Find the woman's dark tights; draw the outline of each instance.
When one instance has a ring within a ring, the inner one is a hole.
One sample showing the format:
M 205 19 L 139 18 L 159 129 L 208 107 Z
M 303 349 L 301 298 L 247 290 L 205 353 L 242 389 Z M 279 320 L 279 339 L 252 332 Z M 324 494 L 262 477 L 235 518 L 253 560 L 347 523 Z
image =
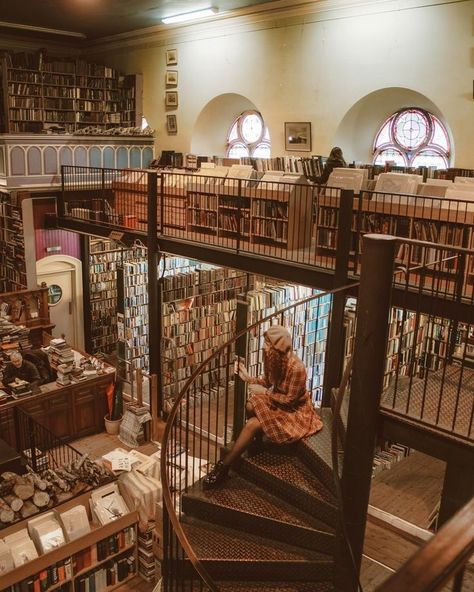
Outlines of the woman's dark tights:
M 248 420 L 236 440 L 233 447 L 225 457 L 223 460 L 224 465 L 229 466 L 245 451 L 255 438 L 262 434 L 262 428 L 260 422 L 256 416 L 251 402 L 247 402 L 246 407 L 246 413 Z

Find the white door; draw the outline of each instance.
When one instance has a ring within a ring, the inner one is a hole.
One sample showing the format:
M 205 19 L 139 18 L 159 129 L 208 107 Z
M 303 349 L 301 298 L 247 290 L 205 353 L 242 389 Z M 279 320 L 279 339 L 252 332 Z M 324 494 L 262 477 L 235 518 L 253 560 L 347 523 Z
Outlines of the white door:
M 64 337 L 67 343 L 73 347 L 77 346 L 76 340 L 77 334 L 75 323 L 74 307 L 75 299 L 74 289 L 75 285 L 74 270 L 62 270 L 55 272 L 37 274 L 38 283 L 45 282 L 48 287 L 48 300 L 49 304 L 51 321 L 55 326 L 52 332 L 53 337 Z

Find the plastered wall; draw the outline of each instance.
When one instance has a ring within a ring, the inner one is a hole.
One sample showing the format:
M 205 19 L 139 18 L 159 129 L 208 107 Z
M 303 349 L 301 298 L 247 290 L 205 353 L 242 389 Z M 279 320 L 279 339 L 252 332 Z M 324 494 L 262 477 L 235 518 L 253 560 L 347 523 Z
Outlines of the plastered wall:
M 144 76 L 144 112 L 151 126 L 156 129 L 156 148 L 223 155 L 225 134 L 233 116 L 244 106 L 257 108 L 265 118 L 270 131 L 273 155 L 285 155 L 283 128 L 284 121 L 310 121 L 312 125 L 312 152 L 326 154 L 334 143 L 342 145 L 347 158 L 367 162 L 371 156 L 371 143 L 378 125 L 397 108 L 414 105 L 430 109 L 445 122 L 452 136 L 456 166 L 474 167 L 474 103 L 473 99 L 474 59 L 474 1 L 446 3 L 427 0 L 422 8 L 416 0 L 409 2 L 375 2 L 370 9 L 332 10 L 269 20 L 229 22 L 224 20 L 212 25 L 197 25 L 165 35 L 159 32 L 125 39 L 90 51 L 90 56 L 129 72 L 142 72 Z M 177 111 L 178 135 L 167 136 L 165 124 L 164 92 L 165 50 L 177 48 L 179 81 L 179 103 Z M 211 103 L 213 117 L 206 108 Z

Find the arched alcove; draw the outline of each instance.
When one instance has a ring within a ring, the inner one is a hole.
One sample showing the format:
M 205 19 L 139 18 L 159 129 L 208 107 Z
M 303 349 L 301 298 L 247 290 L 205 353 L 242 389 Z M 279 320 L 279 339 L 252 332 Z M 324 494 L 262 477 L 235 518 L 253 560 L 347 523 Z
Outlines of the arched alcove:
M 192 135 L 191 142 L 191 152 L 197 154 L 215 155 L 224 156 L 226 145 L 226 135 L 230 127 L 238 115 L 247 110 L 259 110 L 251 101 L 242 95 L 231 93 L 227 93 L 218 96 L 211 100 L 207 104 L 202 110 L 197 118 Z
M 366 163 L 372 161 L 372 149 L 375 136 L 383 122 L 392 114 L 402 108 L 417 107 L 427 110 L 437 117 L 445 124 L 450 136 L 452 151 L 452 159 L 454 154 L 454 146 L 448 124 L 439 108 L 426 96 L 411 89 L 400 87 L 390 87 L 375 91 L 363 97 L 352 106 L 343 117 L 336 131 L 333 144 L 341 147 L 348 162 L 353 160 Z

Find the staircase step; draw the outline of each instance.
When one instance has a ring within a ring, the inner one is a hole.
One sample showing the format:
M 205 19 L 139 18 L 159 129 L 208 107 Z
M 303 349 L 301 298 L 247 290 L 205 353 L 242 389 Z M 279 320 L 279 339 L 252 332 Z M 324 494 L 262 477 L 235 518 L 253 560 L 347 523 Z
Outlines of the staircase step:
M 297 443 L 296 448 L 300 456 L 323 483 L 329 491 L 335 492 L 331 446 L 332 425 L 333 417 L 331 408 L 327 407 L 319 410 L 324 426 L 322 430 L 311 436 Z
M 204 522 L 188 517 L 183 517 L 182 524 L 184 531 L 196 555 L 215 580 L 266 581 L 332 581 L 334 564 L 331 556 L 321 553 L 271 540 Z
M 335 528 L 337 513 L 336 502 L 334 494 L 326 488 L 299 457 L 294 449 L 281 447 L 275 447 L 275 452 L 268 448 L 251 458 L 242 457 L 236 465 L 236 471 L 250 481 L 280 497 L 304 511 Z
M 182 497 L 182 511 L 190 516 L 236 529 L 314 550 L 319 550 L 330 553 L 334 550 L 335 540 L 335 530 L 323 522 L 233 473 L 223 485 L 217 489 L 204 491 L 200 482 L 193 485 Z
M 331 582 L 278 582 L 280 583 L 270 582 L 217 582 L 216 584 L 221 592 L 334 592 L 335 588 Z

